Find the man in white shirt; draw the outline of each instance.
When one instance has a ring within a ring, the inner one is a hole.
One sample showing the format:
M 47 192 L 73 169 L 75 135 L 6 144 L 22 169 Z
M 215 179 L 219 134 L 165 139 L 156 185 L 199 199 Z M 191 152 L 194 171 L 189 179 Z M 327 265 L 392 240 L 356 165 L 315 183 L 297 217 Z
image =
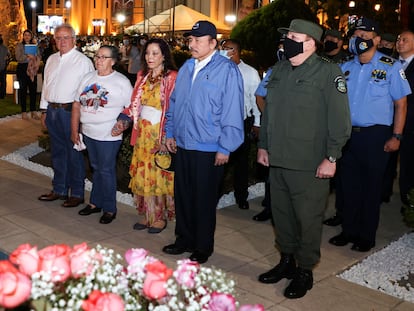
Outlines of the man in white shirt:
M 55 39 L 57 47 L 59 51 L 49 57 L 45 65 L 44 76 L 40 105 L 42 116 L 41 120 L 42 126 L 47 128 L 50 137 L 52 164 L 54 171 L 54 176 L 52 182 L 53 188 L 51 192 L 46 194 L 41 195 L 38 199 L 42 201 L 54 201 L 58 199 L 65 200 L 62 207 L 75 207 L 84 202 L 84 189 L 85 171 L 83 154 L 73 149 L 73 144 L 70 139 L 71 133 L 71 117 L 72 103 L 76 100 L 77 90 L 80 81 L 85 74 L 94 70 L 92 62 L 75 48 L 76 40 L 75 32 L 72 26 L 68 24 L 62 24 L 55 29 Z
M 244 130 L 245 136 L 243 144 L 235 151 L 231 154 L 230 161 L 235 163 L 233 179 L 234 193 L 236 201 L 240 209 L 248 209 L 249 205 L 247 200 L 248 196 L 248 157 L 250 148 L 251 136 L 257 137 L 260 126 L 260 111 L 257 106 L 256 101 L 255 92 L 260 82 L 260 77 L 256 69 L 242 61 L 240 57 L 241 51 L 241 46 L 239 41 L 234 39 L 229 39 L 222 42 L 221 49 L 222 47 L 221 54 L 236 63 L 243 77 L 244 95 Z

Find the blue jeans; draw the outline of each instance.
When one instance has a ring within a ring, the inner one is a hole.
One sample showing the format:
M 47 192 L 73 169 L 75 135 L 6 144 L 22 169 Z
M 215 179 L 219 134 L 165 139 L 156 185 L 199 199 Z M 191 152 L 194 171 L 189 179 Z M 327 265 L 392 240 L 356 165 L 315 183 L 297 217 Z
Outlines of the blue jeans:
M 46 119 L 46 124 L 50 138 L 51 144 L 51 152 L 52 164 L 54 172 L 54 176 L 52 182 L 54 192 L 61 195 L 69 195 L 73 197 L 84 198 L 85 172 L 84 156 L 82 152 L 79 152 L 73 149 L 73 144 L 70 139 L 71 129 L 71 111 L 68 111 L 63 108 L 56 108 L 48 107 Z
M 95 140 L 85 135 L 84 136 L 84 142 L 87 147 L 90 164 L 93 170 L 93 185 L 89 202 L 99 208 L 102 208 L 104 212 L 117 213 L 116 202 L 116 193 L 117 189 L 116 174 L 116 160 L 118 152 L 122 142 L 121 140 L 111 141 L 101 141 Z

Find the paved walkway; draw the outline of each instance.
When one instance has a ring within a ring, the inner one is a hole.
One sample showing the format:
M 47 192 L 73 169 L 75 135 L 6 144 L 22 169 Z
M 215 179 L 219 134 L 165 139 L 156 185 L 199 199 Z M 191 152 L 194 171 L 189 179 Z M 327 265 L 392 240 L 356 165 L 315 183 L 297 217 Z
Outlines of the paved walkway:
M 328 239 L 339 232 L 340 228 L 324 227 L 322 242 L 322 258 L 320 264 L 314 271 L 315 284 L 312 290 L 303 299 L 289 300 L 284 298 L 283 291 L 288 282 L 284 279 L 277 284 L 265 285 L 257 282 L 257 275 L 267 270 L 278 262 L 279 256 L 273 245 L 274 235 L 271 223 L 257 223 L 251 220 L 252 216 L 260 210 L 261 197 L 250 202 L 250 210 L 241 210 L 234 206 L 218 210 L 215 253 L 205 265 L 218 267 L 223 269 L 237 281 L 238 299 L 241 303 L 262 303 L 266 310 L 294 311 L 313 310 L 317 311 L 362 310 L 387 310 L 410 311 L 414 310 L 414 304 L 406 302 L 388 295 L 339 279 L 335 275 L 370 254 L 353 252 L 347 247 L 338 248 L 329 244 Z M 132 230 L 132 226 L 136 221 L 136 211 L 129 206 L 118 204 L 119 211 L 117 218 L 112 224 L 104 225 L 98 223 L 99 215 L 82 217 L 77 214 L 79 208 L 69 209 L 62 208 L 59 202 L 43 202 L 36 200 L 39 195 L 50 190 L 51 186 L 50 178 L 1 160 L 0 162 L 0 248 L 9 253 L 22 243 L 30 243 L 41 248 L 54 243 L 66 243 L 71 245 L 85 241 L 92 245 L 100 244 L 113 248 L 123 254 L 128 249 L 134 247 L 142 247 L 147 249 L 155 256 L 163 260 L 171 267 L 175 267 L 175 262 L 180 256 L 166 256 L 161 251 L 162 246 L 174 241 L 174 223 L 169 223 L 167 229 L 157 235 Z M 0 122 L 0 157 L 37 140 L 37 136 L 41 134 L 39 121 L 30 120 L 26 121 L 16 117 L 9 121 Z M 382 216 L 378 234 L 376 251 L 410 230 L 401 221 L 398 194 L 394 194 L 391 202 L 382 206 Z M 331 215 L 334 198 L 330 197 L 326 214 Z

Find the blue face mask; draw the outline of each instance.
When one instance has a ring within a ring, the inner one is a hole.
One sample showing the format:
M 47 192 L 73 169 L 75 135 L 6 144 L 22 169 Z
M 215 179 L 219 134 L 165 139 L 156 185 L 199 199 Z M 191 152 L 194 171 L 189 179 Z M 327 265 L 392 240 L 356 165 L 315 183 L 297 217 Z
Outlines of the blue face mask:
M 352 37 L 349 41 L 349 50 L 352 54 L 356 55 L 360 55 L 366 52 L 373 47 L 374 44 L 372 39 L 366 40 L 363 39 L 359 37 Z
M 230 59 L 230 56 L 228 56 L 228 51 L 226 50 L 219 50 L 219 54 L 222 56 L 227 57 L 225 58 Z

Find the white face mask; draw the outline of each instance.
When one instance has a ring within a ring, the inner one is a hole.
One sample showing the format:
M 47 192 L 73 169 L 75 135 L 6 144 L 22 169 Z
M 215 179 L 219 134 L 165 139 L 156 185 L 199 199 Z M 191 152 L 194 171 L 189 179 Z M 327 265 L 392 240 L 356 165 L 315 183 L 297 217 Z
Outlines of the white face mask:
M 219 54 L 222 56 L 227 57 L 225 58 L 230 59 L 231 57 L 232 56 L 228 56 L 228 51 L 224 50 L 219 50 Z

